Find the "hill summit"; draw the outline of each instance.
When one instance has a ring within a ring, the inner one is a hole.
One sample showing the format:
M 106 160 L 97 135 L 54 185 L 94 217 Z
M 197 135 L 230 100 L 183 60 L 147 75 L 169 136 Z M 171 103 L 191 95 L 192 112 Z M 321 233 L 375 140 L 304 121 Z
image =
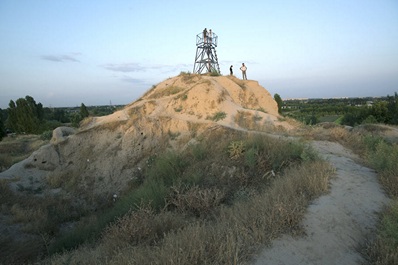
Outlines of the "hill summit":
M 252 80 L 240 80 L 233 76 L 213 76 L 182 73 L 178 76 L 163 81 L 145 93 L 141 98 L 110 115 L 101 117 L 90 117 L 84 120 L 78 130 L 66 127 L 61 127 L 54 130 L 51 143 L 42 147 L 25 160 L 12 166 L 9 170 L 0 173 L 0 178 L 19 179 L 11 184 L 15 190 L 22 186 L 31 185 L 30 189 L 41 188 L 57 193 L 66 191 L 70 187 L 78 185 L 81 192 L 91 191 L 95 196 L 104 196 L 109 198 L 113 194 L 121 192 L 135 176 L 139 176 L 141 170 L 153 155 L 168 148 L 181 149 L 194 142 L 197 137 L 205 137 L 219 128 L 244 131 L 290 130 L 292 125 L 279 120 L 277 104 L 268 91 Z

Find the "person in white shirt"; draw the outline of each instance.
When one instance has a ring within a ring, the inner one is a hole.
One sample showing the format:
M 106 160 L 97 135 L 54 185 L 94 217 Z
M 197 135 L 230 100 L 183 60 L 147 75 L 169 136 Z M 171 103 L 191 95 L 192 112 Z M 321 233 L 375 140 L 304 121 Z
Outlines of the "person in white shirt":
M 247 68 L 243 62 L 242 65 L 240 68 L 240 69 L 242 72 L 242 76 L 243 80 L 247 80 L 246 72 Z

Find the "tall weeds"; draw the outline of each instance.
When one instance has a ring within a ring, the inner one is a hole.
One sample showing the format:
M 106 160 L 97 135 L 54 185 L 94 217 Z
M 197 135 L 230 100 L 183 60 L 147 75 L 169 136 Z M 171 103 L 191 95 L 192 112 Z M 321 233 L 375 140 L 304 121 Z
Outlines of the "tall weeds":
M 249 261 L 257 249 L 282 233 L 299 231 L 298 225 L 310 200 L 327 191 L 329 178 L 333 171 L 327 164 L 321 161 L 302 143 L 284 141 L 261 136 L 248 136 L 229 134 L 224 132 L 222 141 L 214 141 L 210 138 L 191 146 L 181 153 L 167 152 L 157 157 L 146 170 L 142 185 L 126 194 L 111 210 L 96 217 L 113 216 L 113 222 L 99 230 L 101 235 L 93 246 L 85 244 L 72 251 L 54 255 L 44 263 L 50 264 L 77 263 L 92 264 L 243 264 Z M 230 142 L 243 141 L 245 147 L 241 156 L 232 159 L 228 150 Z M 214 138 L 220 139 L 215 131 Z
M 364 139 L 364 145 L 366 146 L 367 154 L 366 158 L 368 162 L 373 168 L 377 170 L 380 181 L 387 193 L 393 199 L 392 202 L 383 213 L 381 222 L 379 226 L 376 238 L 368 245 L 364 254 L 372 264 L 398 264 L 398 145 L 394 144 L 388 143 L 379 137 L 367 136 Z

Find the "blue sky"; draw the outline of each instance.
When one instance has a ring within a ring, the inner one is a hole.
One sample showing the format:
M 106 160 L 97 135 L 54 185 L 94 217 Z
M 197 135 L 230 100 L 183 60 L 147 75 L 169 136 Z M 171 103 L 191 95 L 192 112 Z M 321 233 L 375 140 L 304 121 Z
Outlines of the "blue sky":
M 243 61 L 248 67 L 247 73 L 248 79 L 256 80 L 273 95 L 277 93 L 283 98 L 353 97 L 393 95 L 398 89 L 398 0 L 308 0 L 296 1 L 278 0 L 225 1 L 135 0 L 131 1 L 19 0 L 0 0 L 0 108 L 7 108 L 9 101 L 29 95 L 46 107 L 78 106 L 82 103 L 87 105 L 127 104 L 137 99 L 154 85 L 183 71 L 192 71 L 196 52 L 196 35 L 206 27 L 219 35 L 217 53 L 222 74 L 228 74 L 230 64 L 234 65 L 235 74 L 240 78 L 239 67 Z

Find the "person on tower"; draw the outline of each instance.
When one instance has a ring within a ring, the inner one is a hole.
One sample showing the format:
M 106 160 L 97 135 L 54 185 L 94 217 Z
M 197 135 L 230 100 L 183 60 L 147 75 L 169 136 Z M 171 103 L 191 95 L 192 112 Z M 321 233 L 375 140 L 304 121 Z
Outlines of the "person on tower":
M 207 40 L 207 29 L 206 27 L 203 31 L 203 38 L 205 44 Z

